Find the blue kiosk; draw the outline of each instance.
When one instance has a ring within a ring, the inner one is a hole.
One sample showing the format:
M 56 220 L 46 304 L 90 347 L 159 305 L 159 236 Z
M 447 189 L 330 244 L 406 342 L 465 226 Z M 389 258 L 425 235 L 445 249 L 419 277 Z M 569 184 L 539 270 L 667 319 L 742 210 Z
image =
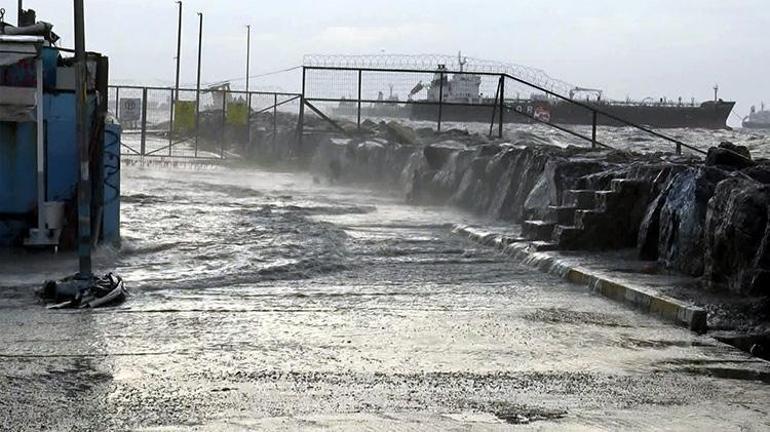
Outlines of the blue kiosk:
M 77 246 L 78 203 L 77 192 L 80 169 L 88 169 L 91 174 L 91 212 L 94 243 L 118 243 L 120 239 L 120 126 L 108 118 L 107 107 L 108 62 L 106 57 L 93 53 L 88 54 L 87 117 L 86 126 L 91 146 L 89 167 L 81 167 L 76 131 L 76 70 L 72 56 L 54 46 L 55 36 L 50 30 L 50 24 L 39 23 L 30 35 L 8 35 L 9 31 L 0 30 L 0 248 L 45 248 L 74 250 Z

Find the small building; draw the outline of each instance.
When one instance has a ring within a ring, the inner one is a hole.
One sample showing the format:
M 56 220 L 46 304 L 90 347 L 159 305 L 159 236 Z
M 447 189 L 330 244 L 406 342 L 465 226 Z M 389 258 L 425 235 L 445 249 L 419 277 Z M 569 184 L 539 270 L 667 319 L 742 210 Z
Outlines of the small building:
M 76 137 L 76 70 L 73 56 L 53 45 L 55 35 L 50 30 L 50 24 L 37 23 L 26 36 L 23 28 L 14 28 L 5 23 L 0 32 L 0 248 L 43 247 L 74 249 L 77 243 L 77 193 L 80 169 L 89 169 L 92 185 L 92 230 L 97 241 L 114 243 L 119 241 L 120 183 L 120 127 L 107 119 L 108 59 L 96 53 L 88 53 L 87 105 L 89 115 L 85 125 L 91 146 L 89 167 L 80 167 L 79 148 Z

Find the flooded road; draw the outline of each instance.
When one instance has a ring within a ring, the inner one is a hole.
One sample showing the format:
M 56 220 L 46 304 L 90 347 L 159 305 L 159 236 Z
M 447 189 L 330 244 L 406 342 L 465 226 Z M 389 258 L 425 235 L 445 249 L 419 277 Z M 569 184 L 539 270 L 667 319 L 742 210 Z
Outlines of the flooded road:
M 652 319 L 516 263 L 492 250 L 477 246 L 449 233 L 452 223 L 485 223 L 448 209 L 407 207 L 399 197 L 360 188 L 327 187 L 304 175 L 211 167 L 181 169 L 132 167 L 123 170 L 123 247 L 120 251 L 100 250 L 96 261 L 104 270 L 115 268 L 126 280 L 133 296 L 121 307 L 90 312 L 52 312 L 38 305 L 30 289 L 45 278 L 66 276 L 76 267 L 71 257 L 0 257 L 0 430 L 19 431 L 123 430 L 154 431 L 338 430 L 342 431 L 675 430 L 763 431 L 770 429 L 770 366 L 720 343 Z

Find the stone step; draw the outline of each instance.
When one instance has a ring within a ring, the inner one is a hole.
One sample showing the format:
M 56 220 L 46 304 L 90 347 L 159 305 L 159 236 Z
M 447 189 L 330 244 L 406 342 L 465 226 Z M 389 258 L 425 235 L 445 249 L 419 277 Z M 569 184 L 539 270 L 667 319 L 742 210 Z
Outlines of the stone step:
M 542 240 L 540 241 L 550 240 L 552 236 L 554 228 L 556 224 L 552 222 L 540 220 L 527 220 L 522 225 L 522 236 L 531 240 Z
M 577 250 L 584 247 L 585 237 L 585 232 L 583 229 L 573 226 L 558 225 L 554 230 L 553 241 L 558 244 L 560 249 L 565 250 Z
M 606 211 L 611 211 L 617 208 L 618 204 L 622 201 L 623 196 L 620 192 L 612 191 L 598 191 L 595 193 L 596 199 L 596 205 L 595 209 L 598 209 Z
M 535 241 L 530 244 L 530 249 L 536 252 L 540 252 L 555 251 L 559 249 L 559 245 L 553 242 L 541 241 Z
M 643 181 L 634 179 L 613 179 L 611 182 L 611 189 L 613 192 L 626 193 L 636 193 L 643 188 L 647 187 L 647 183 Z
M 601 225 L 608 223 L 608 214 L 601 210 L 577 210 L 575 217 L 575 226 L 582 229 L 595 228 Z
M 529 241 L 527 238 L 520 236 L 515 237 L 511 236 L 502 236 L 500 240 L 502 244 L 507 245 Z
M 595 190 L 568 190 L 563 192 L 563 206 L 574 207 L 578 209 L 591 209 L 595 208 L 596 202 Z
M 578 207 L 572 206 L 549 206 L 547 211 L 548 213 L 548 220 L 557 224 L 558 225 L 571 225 L 574 223 L 575 213 Z

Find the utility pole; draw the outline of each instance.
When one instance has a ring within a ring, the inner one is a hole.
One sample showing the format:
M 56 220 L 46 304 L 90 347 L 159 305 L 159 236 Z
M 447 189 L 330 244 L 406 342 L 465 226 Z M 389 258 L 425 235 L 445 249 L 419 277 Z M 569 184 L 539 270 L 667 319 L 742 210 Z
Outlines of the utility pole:
M 195 147 L 195 156 L 197 157 L 199 135 L 200 117 L 200 97 L 201 75 L 202 39 L 203 41 L 203 13 L 198 12 L 199 20 L 199 37 L 198 52 L 197 73 L 196 96 L 196 117 L 195 126 L 196 130 Z
M 182 31 L 182 18 L 183 6 L 182 1 L 177 1 L 178 7 L 178 22 L 177 47 L 176 64 L 176 68 L 175 91 L 174 102 L 178 102 L 179 97 L 180 69 L 181 53 Z
M 17 21 L 17 26 L 21 28 L 22 23 L 23 7 L 23 0 L 18 0 Z
M 246 91 L 248 94 L 250 87 L 250 46 L 251 26 L 247 25 L 247 45 L 246 68 Z
M 91 221 L 91 197 L 90 154 L 88 134 L 86 130 L 87 106 L 87 62 L 85 46 L 85 32 L 83 0 L 74 0 L 74 19 L 76 66 L 77 77 L 76 86 L 76 135 L 79 148 L 80 163 L 78 193 L 78 239 L 79 279 L 90 279 L 92 275 L 92 264 L 91 260 L 92 244 Z

